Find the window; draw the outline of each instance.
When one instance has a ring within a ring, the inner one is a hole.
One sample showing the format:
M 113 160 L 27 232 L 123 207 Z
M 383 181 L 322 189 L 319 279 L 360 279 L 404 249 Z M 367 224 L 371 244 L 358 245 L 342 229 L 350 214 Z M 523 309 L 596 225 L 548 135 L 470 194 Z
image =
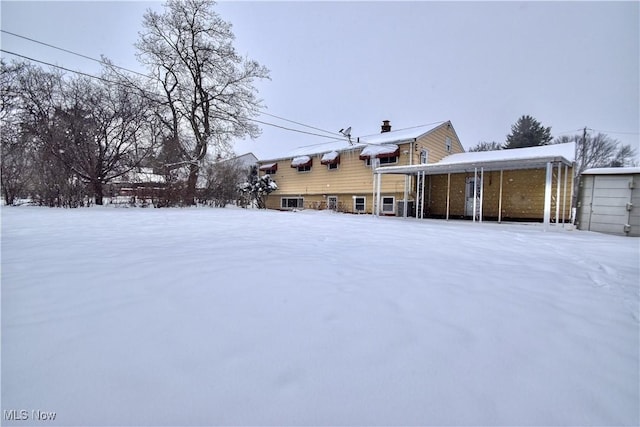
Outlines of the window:
M 398 160 L 398 156 L 393 156 L 389 157 L 386 157 L 378 158 L 378 165 L 391 164 L 396 164 Z M 366 165 L 370 167 L 371 165 L 371 159 L 367 157 L 366 161 Z
M 446 137 L 445 144 L 445 148 L 447 152 L 451 152 L 452 146 L 451 138 L 450 137 Z
M 395 202 L 395 198 L 393 197 L 382 197 L 382 212 L 385 213 L 389 213 L 393 214 L 395 212 L 394 208 Z
M 426 149 L 421 149 L 420 154 L 420 164 L 427 164 L 428 162 L 429 151 Z
M 331 151 L 331 152 L 326 153 L 322 156 L 321 160 L 321 164 L 326 165 L 328 170 L 336 170 L 338 169 L 338 165 L 340 162 L 340 156 L 339 152 L 335 151 Z
M 394 156 L 390 157 L 384 157 L 379 159 L 380 163 L 380 165 L 387 164 L 393 164 L 397 163 L 398 159 L 398 156 Z
M 309 156 L 297 156 L 299 157 L 294 157 L 291 162 L 291 166 L 292 168 L 296 168 L 298 172 L 307 172 L 311 171 L 312 163 L 312 158 Z
M 271 163 L 269 164 L 265 164 L 259 167 L 259 170 L 265 172 L 265 174 L 272 175 L 276 174 L 277 169 L 278 165 L 277 163 Z
M 368 144 L 361 152 L 359 158 L 366 161 L 366 166 L 389 164 L 393 164 L 397 163 L 400 152 L 398 145 L 394 144 L 384 144 L 380 145 L 372 144 Z M 375 158 L 379 160 L 377 163 L 370 160 Z
M 290 198 L 283 197 L 282 199 L 281 197 L 281 208 L 284 209 L 302 209 L 304 206 L 304 199 L 300 197 Z
M 362 196 L 355 196 L 354 199 L 354 211 L 357 212 L 364 212 L 366 208 L 366 197 Z

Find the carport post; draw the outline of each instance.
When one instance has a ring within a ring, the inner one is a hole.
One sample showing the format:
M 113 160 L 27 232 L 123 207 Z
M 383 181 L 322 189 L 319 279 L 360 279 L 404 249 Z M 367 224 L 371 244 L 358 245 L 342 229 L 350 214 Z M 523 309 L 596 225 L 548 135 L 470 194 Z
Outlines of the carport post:
M 447 222 L 449 220 L 450 200 L 450 189 L 451 173 L 448 173 L 447 190 L 446 214 L 446 218 Z
M 424 207 L 425 187 L 426 173 L 424 170 L 422 173 L 422 178 L 421 201 L 420 218 L 423 219 L 424 217 Z
M 556 207 L 555 224 L 557 225 L 559 220 L 560 200 L 560 185 L 561 181 L 562 171 L 561 167 L 562 167 L 561 163 L 559 161 L 557 168 L 557 174 L 556 203 Z
M 563 200 L 562 217 L 563 229 L 565 225 L 566 202 L 567 192 L 568 172 L 568 167 L 566 164 L 565 167 L 564 179 L 563 196 Z
M 380 212 L 381 208 L 380 203 L 381 205 L 381 173 L 377 173 L 377 182 L 376 203 L 376 216 L 380 216 Z
M 484 169 L 485 168 L 481 167 L 480 184 L 480 193 L 479 220 L 482 224 L 483 218 L 483 197 L 484 177 Z
M 477 168 L 478 167 L 474 168 L 474 174 L 473 203 L 473 221 L 475 224 L 476 220 L 476 216 L 477 210 L 476 212 L 477 204 L 477 182 L 478 176 L 477 172 Z
M 552 181 L 552 163 L 547 161 L 546 170 L 545 191 L 544 202 L 544 206 L 543 223 L 546 229 L 548 228 L 550 221 L 551 199 L 551 195 L 552 191 L 551 187 Z
M 501 223 L 502 207 L 502 200 L 503 180 L 503 170 L 500 170 L 500 174 L 499 193 L 499 202 L 498 219 L 498 223 Z
M 416 182 L 415 203 L 415 218 L 418 219 L 419 208 L 420 196 L 420 188 L 421 182 L 420 180 L 421 176 L 419 171 L 416 175 Z
M 403 217 L 403 218 L 407 218 L 408 214 L 408 186 L 409 174 L 405 174 L 404 193 Z

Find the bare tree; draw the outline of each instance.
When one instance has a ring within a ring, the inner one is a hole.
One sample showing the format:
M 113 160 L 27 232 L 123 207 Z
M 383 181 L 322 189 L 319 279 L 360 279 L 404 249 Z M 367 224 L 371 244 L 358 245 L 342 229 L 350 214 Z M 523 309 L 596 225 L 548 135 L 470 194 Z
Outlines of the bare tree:
M 493 141 L 491 142 L 480 142 L 476 145 L 472 147 L 467 151 L 471 152 L 490 151 L 500 150 L 503 148 L 501 144 L 497 142 Z
M 631 166 L 634 164 L 635 150 L 629 145 L 625 145 L 603 133 L 598 133 L 594 135 L 590 135 L 585 131 L 582 135 L 564 136 L 555 139 L 553 143 L 559 143 L 576 142 L 576 166 L 575 170 L 576 176 L 581 174 L 585 170 L 590 168 L 607 167 L 618 167 Z
M 63 103 L 56 108 L 53 125 L 49 129 L 49 137 L 46 141 L 49 151 L 55 156 L 80 179 L 89 185 L 97 205 L 103 204 L 104 186 L 111 181 L 138 166 L 152 151 L 151 138 L 148 134 L 146 115 L 148 110 L 145 99 L 121 85 L 109 80 L 98 82 L 82 77 L 78 77 L 68 81 L 64 88 Z
M 565 135 L 555 139 L 552 143 L 563 143 L 576 142 L 574 173 L 572 207 L 576 207 L 578 198 L 579 182 L 579 176 L 587 169 L 591 168 L 614 167 L 621 167 L 634 165 L 635 150 L 629 145 L 623 145 L 618 141 L 609 137 L 605 134 L 600 133 L 593 135 L 589 135 L 585 129 L 584 134 L 569 136 Z
M 0 124 L 0 181 L 4 200 L 6 205 L 13 205 L 19 197 L 24 197 L 28 190 L 29 182 L 28 178 L 29 176 L 28 172 L 30 165 L 29 152 L 25 149 L 25 145 L 18 128 L 13 124 L 6 121 L 2 120 Z
M 25 171 L 28 163 L 27 156 L 20 140 L 19 123 L 17 116 L 18 99 L 19 75 L 24 69 L 24 64 L 16 63 L 7 64 L 0 58 L 0 179 L 0 183 L 5 203 L 9 205 L 14 204 L 15 199 L 24 191 L 27 184 Z
M 213 10 L 214 2 L 210 0 L 169 0 L 165 5 L 165 11 L 161 14 L 148 10 L 144 16 L 143 29 L 136 44 L 139 60 L 148 67 L 156 81 L 160 99 L 157 104 L 158 114 L 166 128 L 166 136 L 175 142 L 179 149 L 181 160 L 168 166 L 189 168 L 184 198 L 186 203 L 194 204 L 198 174 L 210 148 L 214 150 L 214 155 L 228 151 L 233 137 L 257 137 L 260 129 L 250 120 L 261 106 L 253 84 L 256 79 L 268 78 L 268 70 L 255 61 L 239 57 L 232 44 L 234 38 L 230 24 L 221 19 Z
M 212 202 L 215 207 L 223 207 L 239 199 L 239 185 L 246 179 L 248 171 L 237 159 L 230 159 L 213 163 L 208 163 L 204 168 L 204 173 L 202 177 L 203 187 L 200 191 L 198 197 L 201 202 Z
M 62 83 L 62 75 L 57 72 L 47 72 L 38 67 L 25 63 L 13 63 L 9 65 L 2 63 L 2 185 L 6 203 L 12 203 L 16 197 L 27 195 L 39 203 L 46 197 L 50 206 L 61 205 L 66 197 L 60 188 L 55 191 L 49 191 L 54 184 L 46 178 L 53 176 L 69 179 L 70 175 L 59 162 L 46 159 L 43 152 L 45 148 L 42 143 L 46 138 L 47 131 L 53 122 L 55 106 Z

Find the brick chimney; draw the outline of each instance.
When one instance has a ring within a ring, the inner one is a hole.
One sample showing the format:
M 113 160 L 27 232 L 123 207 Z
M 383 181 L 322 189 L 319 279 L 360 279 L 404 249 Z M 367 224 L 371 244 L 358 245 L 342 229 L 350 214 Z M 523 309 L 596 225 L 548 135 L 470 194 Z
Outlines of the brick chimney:
M 381 127 L 381 133 L 389 132 L 391 131 L 391 127 L 390 122 L 389 120 L 383 120 L 383 123 Z

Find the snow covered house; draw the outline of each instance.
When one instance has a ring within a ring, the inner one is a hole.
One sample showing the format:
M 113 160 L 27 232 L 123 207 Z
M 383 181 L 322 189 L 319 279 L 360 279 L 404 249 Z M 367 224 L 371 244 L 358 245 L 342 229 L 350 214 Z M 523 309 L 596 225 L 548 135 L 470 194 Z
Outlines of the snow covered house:
M 141 167 L 136 168 L 113 180 L 110 184 L 108 191 L 112 198 L 123 197 L 137 197 L 143 199 L 157 198 L 164 190 L 166 186 L 165 178 L 163 175 L 155 173 L 152 168 Z
M 267 207 L 274 209 L 325 208 L 354 213 L 441 218 L 466 218 L 475 220 L 565 222 L 570 221 L 573 190 L 573 165 L 576 144 L 572 143 L 515 149 L 465 153 L 450 121 L 435 126 L 419 127 L 390 132 L 389 122 L 385 120 L 380 134 L 361 137 L 353 144 L 342 142 L 304 147 L 286 157 L 258 162 L 262 174 L 271 174 L 279 188 L 267 198 Z
M 376 211 L 376 201 L 373 196 L 376 171 L 394 166 L 434 163 L 451 154 L 465 152 L 450 121 L 437 124 L 392 131 L 389 121 L 384 121 L 379 134 L 360 137 L 351 142 L 341 141 L 303 147 L 286 156 L 260 161 L 259 166 L 261 175 L 270 174 L 278 186 L 278 190 L 268 196 L 266 203 L 267 208 L 288 210 L 301 208 L 330 209 L 354 213 L 372 213 Z M 399 175 L 388 178 L 379 188 L 381 193 L 380 212 L 385 215 L 396 215 L 407 199 L 409 209 L 414 210 L 415 200 L 415 191 L 405 195 L 406 186 L 415 186 L 415 180 L 407 184 L 408 178 Z
M 626 168 L 595 168 L 586 170 L 582 173 L 580 181 L 576 222 L 579 229 L 614 234 L 632 236 L 640 236 L 640 167 L 628 167 Z

